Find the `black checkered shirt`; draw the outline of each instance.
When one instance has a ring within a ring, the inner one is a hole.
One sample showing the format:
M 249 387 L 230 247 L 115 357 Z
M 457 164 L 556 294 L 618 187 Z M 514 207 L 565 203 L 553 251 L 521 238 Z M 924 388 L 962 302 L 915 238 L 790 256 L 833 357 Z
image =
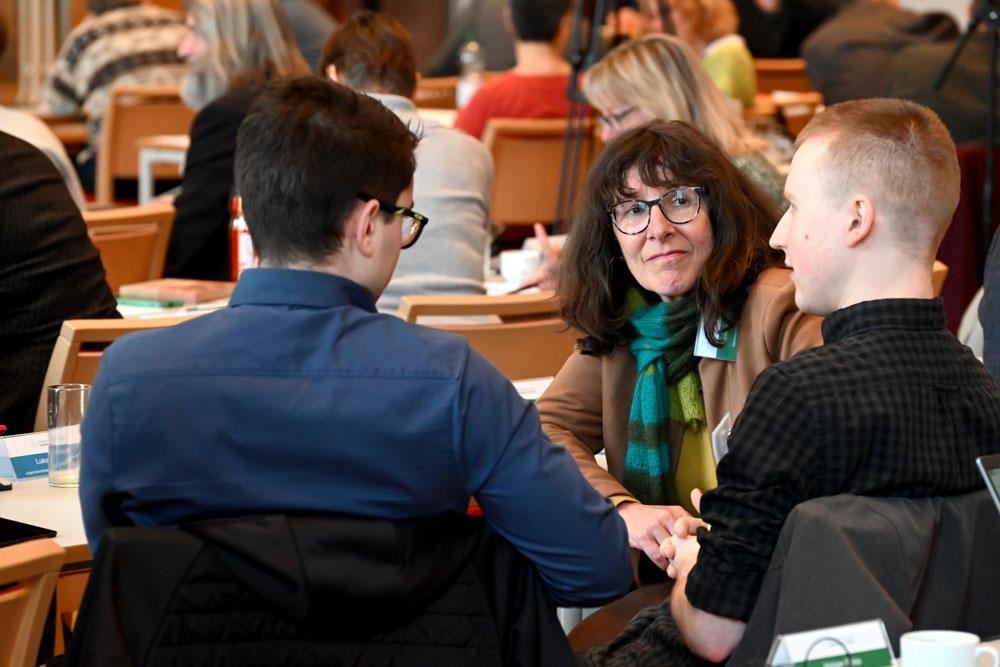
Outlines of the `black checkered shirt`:
M 718 488 L 703 496 L 702 516 L 713 528 L 699 533 L 700 555 L 688 578 L 686 592 L 691 604 L 710 613 L 745 620 L 749 617 L 783 523 L 795 504 L 812 498 L 848 493 L 876 496 L 922 497 L 962 493 L 981 486 L 973 460 L 979 455 L 1000 452 L 1000 387 L 973 354 L 945 330 L 941 300 L 895 300 L 868 301 L 834 312 L 823 322 L 824 346 L 801 353 L 764 371 L 756 380 L 730 438 L 730 452 L 718 465 Z

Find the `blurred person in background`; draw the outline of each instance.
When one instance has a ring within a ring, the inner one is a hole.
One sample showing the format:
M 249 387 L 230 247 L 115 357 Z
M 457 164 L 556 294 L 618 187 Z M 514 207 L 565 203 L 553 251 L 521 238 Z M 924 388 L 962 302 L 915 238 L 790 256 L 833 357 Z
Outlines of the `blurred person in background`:
M 590 69 L 584 77 L 583 90 L 588 100 L 600 113 L 602 139 L 607 142 L 622 132 L 654 119 L 667 121 L 678 120 L 691 124 L 716 142 L 746 175 L 780 207 L 784 208 L 783 188 L 784 178 L 764 155 L 767 145 L 749 129 L 740 114 L 726 100 L 689 46 L 677 37 L 662 34 L 646 36 L 615 48 Z
M 669 20 L 675 34 L 690 46 L 699 57 L 712 80 L 721 91 L 737 102 L 744 109 L 752 108 L 757 90 L 756 77 L 752 56 L 743 39 L 738 33 L 739 19 L 732 0 L 669 0 Z
M 755 58 L 796 58 L 800 56 L 800 44 L 809 34 L 851 0 L 733 0 L 739 16 L 740 31 Z
M 314 0 L 283 0 L 282 3 L 299 50 L 310 68 L 321 75 L 320 62 L 325 41 L 339 27 L 335 19 Z
M 50 68 L 41 92 L 40 112 L 56 115 L 87 114 L 88 145 L 76 158 L 81 180 L 86 188 L 93 189 L 96 170 L 96 156 L 101 134 L 101 127 L 111 87 L 121 84 L 178 84 L 184 72 L 183 62 L 176 51 L 184 36 L 184 27 L 178 14 L 148 2 L 137 0 L 86 0 L 89 14 L 71 31 Z
M 509 25 L 515 36 L 516 66 L 511 70 L 491 78 L 480 87 L 456 118 L 454 126 L 480 139 L 489 118 L 565 118 L 569 112 L 567 89 L 572 66 L 562 55 L 568 42 L 573 20 L 571 9 L 573 0 L 509 0 Z
M 433 64 L 424 71 L 425 75 L 430 77 L 453 76 L 460 74 L 459 54 L 466 41 L 475 40 L 480 46 L 480 50 L 487 71 L 504 71 L 513 68 L 516 64 L 514 52 L 514 35 L 505 25 L 504 16 L 509 0 L 469 0 L 451 23 L 443 43 L 431 60 Z
M 165 267 L 165 275 L 172 277 L 230 280 L 228 241 L 229 203 L 233 193 L 233 165 L 238 127 L 265 83 L 271 79 L 308 74 L 310 70 L 297 48 L 281 4 L 276 0 L 189 0 L 186 21 L 188 32 L 177 52 L 189 65 L 180 90 L 185 103 L 199 111 L 191 128 L 191 141 L 179 194 L 174 203 L 177 210 Z
M 50 159 L 33 145 L 0 131 L 0 383 L 0 424 L 7 425 L 9 434 L 33 432 L 36 410 L 53 348 L 64 320 L 80 318 L 117 318 L 116 301 L 107 283 L 100 255 L 89 239 L 87 228 L 58 171 Z
M 62 143 L 47 124 L 29 112 L 22 110 L 0 105 L 0 128 L 7 133 L 31 144 L 43 152 L 53 163 L 59 172 L 77 207 L 83 210 L 86 204 L 83 192 L 77 172 Z M 8 29 L 5 19 L 0 14 L 0 57 L 5 53 L 8 39 Z
M 884 94 L 890 63 L 900 50 L 911 45 L 953 41 L 958 35 L 957 25 L 949 15 L 935 12 L 919 13 L 900 8 L 897 0 L 855 0 L 842 8 L 810 34 L 802 44 L 801 53 L 806 62 L 809 80 L 818 91 L 822 93 L 827 104 L 877 97 Z
M 938 114 L 957 144 L 985 144 L 989 117 L 987 98 L 988 85 L 997 83 L 991 80 L 988 67 L 989 55 L 989 27 L 984 20 L 970 37 L 939 90 L 934 87 L 935 80 L 955 50 L 957 40 L 914 44 L 900 49 L 892 59 L 886 77 L 884 94 L 888 97 L 907 99 L 929 107 Z M 974 11 L 975 3 L 970 3 L 969 12 Z
M 409 34 L 395 18 L 367 11 L 357 13 L 327 41 L 322 62 L 324 71 L 329 78 L 378 100 L 421 137 L 416 149 L 416 169 L 414 175 L 414 207 L 432 220 L 423 231 L 420 243 L 401 255 L 392 279 L 377 302 L 379 310 L 396 310 L 403 294 L 484 294 L 483 280 L 484 254 L 488 238 L 488 218 L 493 169 L 492 158 L 483 145 L 463 132 L 420 117 L 412 100 L 417 80 L 415 57 Z M 352 156 L 330 156 L 334 159 L 350 160 Z

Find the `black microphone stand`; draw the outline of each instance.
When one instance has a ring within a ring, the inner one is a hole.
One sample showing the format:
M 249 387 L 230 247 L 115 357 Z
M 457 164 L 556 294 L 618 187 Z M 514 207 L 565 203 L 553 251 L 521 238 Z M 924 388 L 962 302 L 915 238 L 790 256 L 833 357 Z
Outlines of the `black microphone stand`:
M 601 30 L 605 9 L 605 0 L 595 0 L 593 4 L 582 0 L 576 3 L 570 47 L 572 69 L 568 84 L 567 98 L 570 102 L 563 147 L 557 203 L 552 233 L 557 234 L 562 223 L 568 220 L 577 185 L 582 147 L 585 142 L 586 101 L 578 87 L 579 75 L 596 62 L 600 53 L 601 43 Z M 591 35 L 586 43 L 583 38 L 588 5 L 594 9 L 590 18 Z
M 997 56 L 998 30 L 1000 30 L 1000 10 L 993 0 L 978 0 L 975 7 L 966 30 L 957 43 L 951 55 L 932 85 L 936 90 L 940 89 L 966 45 L 981 23 L 985 22 L 988 27 L 989 43 L 988 49 L 989 57 L 987 84 L 987 125 L 985 167 L 985 177 L 983 191 L 983 236 L 985 247 L 989 248 L 992 236 L 994 151 L 996 144 L 995 130 L 996 120 Z

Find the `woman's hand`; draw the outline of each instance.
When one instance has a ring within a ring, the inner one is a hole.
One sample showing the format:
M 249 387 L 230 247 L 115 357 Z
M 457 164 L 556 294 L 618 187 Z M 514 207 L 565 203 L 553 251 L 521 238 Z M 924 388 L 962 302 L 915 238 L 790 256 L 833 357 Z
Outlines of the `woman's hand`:
M 517 288 L 519 290 L 529 287 L 537 287 L 542 290 L 551 290 L 555 288 L 553 273 L 566 239 L 566 235 L 549 236 L 543 224 L 535 223 L 534 229 L 542 254 L 542 261 L 538 268 L 521 281 Z
M 675 521 L 690 516 L 681 506 L 666 506 L 646 505 L 639 503 L 629 502 L 620 504 L 617 509 L 627 528 L 630 546 L 642 550 L 660 569 L 667 570 L 669 559 L 661 553 L 660 547 L 672 534 Z

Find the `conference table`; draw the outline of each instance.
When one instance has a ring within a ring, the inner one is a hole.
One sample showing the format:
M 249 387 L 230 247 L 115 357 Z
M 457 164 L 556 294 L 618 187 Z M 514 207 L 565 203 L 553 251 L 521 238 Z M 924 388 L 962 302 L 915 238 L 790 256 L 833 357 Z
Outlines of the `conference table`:
M 15 480 L 12 491 L 0 492 L 0 516 L 6 518 L 55 530 L 57 534 L 53 540 L 67 551 L 66 566 L 72 566 L 89 563 L 92 559 L 86 540 L 77 488 L 59 488 L 50 486 L 45 475 L 25 480 Z
M 51 529 L 57 531 L 54 541 L 66 550 L 66 558 L 56 587 L 54 619 L 62 619 L 64 613 L 72 613 L 79 609 L 93 559 L 86 540 L 77 488 L 51 488 L 45 475 L 25 480 L 14 480 L 13 490 L 0 492 L 0 517 Z M 62 622 L 55 621 L 54 626 L 54 650 L 56 654 L 63 652 L 65 648 Z

